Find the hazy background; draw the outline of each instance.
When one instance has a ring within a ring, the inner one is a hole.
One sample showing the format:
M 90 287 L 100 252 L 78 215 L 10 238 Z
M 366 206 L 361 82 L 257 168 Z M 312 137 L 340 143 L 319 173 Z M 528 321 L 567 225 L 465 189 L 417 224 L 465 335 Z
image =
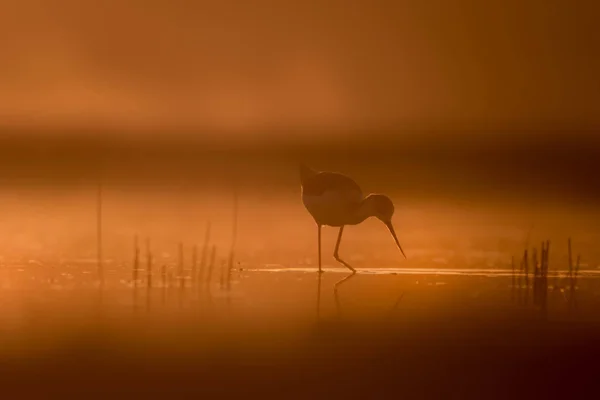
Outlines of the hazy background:
M 531 383 L 533 398 L 555 398 L 564 385 L 565 398 L 598 390 L 597 372 L 587 366 L 597 362 L 600 253 L 600 38 L 598 0 L 0 0 L 0 386 L 8 398 L 50 398 L 49 393 L 111 393 L 113 399 L 136 390 L 151 393 L 196 390 L 226 398 L 281 398 L 284 393 L 332 396 L 338 394 L 415 393 L 422 399 L 427 388 L 458 391 L 521 395 Z M 355 178 L 365 192 L 386 192 L 397 206 L 393 221 L 407 259 L 403 258 L 382 223 L 373 218 L 345 229 L 339 255 L 361 272 L 340 286 L 346 271 L 333 258 L 337 229 L 323 230 L 323 274 L 317 274 L 317 227 L 300 200 L 299 161 L 318 169 L 341 171 Z M 518 264 L 524 249 L 540 249 L 542 240 L 551 240 L 548 280 L 534 276 L 534 256 L 526 279 L 510 274 L 512 255 Z M 202 249 L 208 222 L 217 255 L 197 281 L 192 277 L 192 245 Z M 238 238 L 231 270 L 229 264 L 235 191 L 238 199 Z M 97 197 L 102 187 L 102 264 L 97 261 Z M 572 240 L 577 279 L 556 276 L 567 268 L 567 238 Z M 141 243 L 140 264 L 134 261 L 134 236 Z M 152 264 L 147 264 L 145 239 L 151 240 Z
M 600 68 L 599 33 L 596 27 L 598 7 L 594 1 L 510 0 L 481 2 L 476 0 L 386 1 L 211 1 L 145 1 L 7 0 L 0 2 L 0 44 L 3 50 L 0 72 L 0 110 L 3 123 L 43 125 L 99 123 L 140 127 L 165 126 L 202 126 L 234 128 L 317 125 L 348 127 L 397 124 L 400 128 L 494 128 L 591 129 L 599 127 L 600 81 L 596 75 Z
M 301 159 L 317 169 L 339 170 L 354 176 L 366 192 L 388 192 L 397 204 L 396 220 L 406 249 L 476 246 L 499 250 L 503 235 L 520 247 L 534 224 L 533 241 L 553 235 L 586 237 L 589 244 L 598 237 L 597 214 L 600 186 L 595 175 L 600 161 L 600 34 L 597 28 L 597 5 L 592 1 L 370 1 L 255 1 L 250 3 L 221 1 L 0 1 L 0 182 L 2 189 L 0 220 L 4 252 L 55 251 L 94 254 L 96 185 L 101 181 L 105 184 L 107 252 L 128 252 L 132 235 L 151 236 L 173 251 L 179 239 L 191 244 L 201 241 L 207 220 L 212 220 L 220 246 L 229 245 L 233 185 L 239 185 L 241 247 L 246 246 L 247 258 L 261 251 L 292 263 L 314 252 L 314 225 L 300 203 L 297 164 Z M 351 247 L 364 243 L 366 253 L 387 252 L 389 260 L 398 261 L 396 252 L 382 227 L 374 220 L 347 237 Z M 487 245 L 464 242 L 487 234 Z

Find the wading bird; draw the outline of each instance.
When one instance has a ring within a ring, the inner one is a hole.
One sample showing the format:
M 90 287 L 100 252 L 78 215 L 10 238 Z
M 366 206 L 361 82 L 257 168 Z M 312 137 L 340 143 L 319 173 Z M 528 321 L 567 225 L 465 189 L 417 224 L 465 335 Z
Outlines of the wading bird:
M 300 169 L 302 200 L 306 208 L 317 224 L 318 230 L 318 249 L 319 273 L 322 273 L 321 260 L 321 229 L 323 225 L 340 228 L 334 252 L 335 259 L 355 273 L 355 269 L 340 258 L 338 252 L 345 225 L 356 225 L 371 217 L 375 217 L 382 221 L 388 228 L 402 254 L 406 258 L 397 238 L 392 222 L 392 218 L 394 211 L 394 206 L 389 197 L 381 194 L 370 194 L 364 197 L 360 188 L 354 180 L 347 176 L 336 172 L 316 171 L 301 163 Z

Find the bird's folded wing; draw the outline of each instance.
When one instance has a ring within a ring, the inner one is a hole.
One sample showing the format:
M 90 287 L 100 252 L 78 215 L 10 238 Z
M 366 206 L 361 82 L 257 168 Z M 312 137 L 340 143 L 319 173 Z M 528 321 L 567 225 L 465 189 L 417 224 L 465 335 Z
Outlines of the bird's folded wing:
M 303 194 L 310 196 L 321 196 L 325 194 L 325 192 L 334 192 L 343 193 L 349 198 L 361 200 L 362 198 L 362 191 L 355 181 L 348 177 L 339 173 L 327 172 L 322 172 L 317 174 L 303 184 Z

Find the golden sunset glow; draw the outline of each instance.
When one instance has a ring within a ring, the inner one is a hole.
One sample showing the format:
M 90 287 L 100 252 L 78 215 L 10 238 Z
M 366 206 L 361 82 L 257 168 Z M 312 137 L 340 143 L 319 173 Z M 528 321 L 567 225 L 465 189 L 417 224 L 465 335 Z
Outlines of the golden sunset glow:
M 497 1 L 481 4 L 475 1 L 375 1 L 287 2 L 259 0 L 251 3 L 220 1 L 106 1 L 95 3 L 76 1 L 1 1 L 0 32 L 3 60 L 0 70 L 0 124 L 62 124 L 110 121 L 112 125 L 253 128 L 287 125 L 361 126 L 397 124 L 401 128 L 485 127 L 546 129 L 553 126 L 587 128 L 598 126 L 600 87 L 595 75 L 600 66 L 593 2 L 561 3 L 540 1 Z
M 598 6 L 595 1 L 575 0 L 0 0 L 0 394 L 3 399 L 295 399 L 592 399 L 598 390 L 595 377 L 600 334 L 600 78 L 600 36 Z

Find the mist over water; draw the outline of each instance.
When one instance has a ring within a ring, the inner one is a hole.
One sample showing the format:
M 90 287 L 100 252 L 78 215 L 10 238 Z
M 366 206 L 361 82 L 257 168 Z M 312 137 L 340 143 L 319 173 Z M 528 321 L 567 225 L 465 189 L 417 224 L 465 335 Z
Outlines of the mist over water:
M 4 255 L 35 257 L 53 254 L 93 257 L 96 244 L 96 199 L 98 184 L 102 182 L 104 197 L 104 243 L 107 257 L 130 259 L 133 236 L 151 239 L 166 254 L 173 255 L 180 240 L 188 246 L 201 244 L 207 222 L 212 224 L 212 241 L 225 252 L 231 240 L 234 186 L 239 194 L 239 261 L 259 265 L 272 263 L 292 266 L 302 263 L 315 264 L 315 224 L 301 203 L 298 163 L 304 161 L 316 169 L 344 172 L 355 179 L 366 194 L 374 192 L 389 194 L 397 206 L 394 220 L 401 242 L 410 255 L 407 261 L 400 259 L 384 226 L 374 219 L 347 230 L 342 247 L 355 262 L 367 266 L 424 266 L 441 257 L 449 264 L 464 263 L 469 252 L 500 252 L 493 264 L 506 264 L 512 251 L 548 238 L 564 242 L 571 235 L 584 249 L 591 262 L 597 260 L 594 242 L 600 235 L 594 222 L 598 216 L 597 200 L 600 193 L 591 172 L 600 148 L 592 133 L 565 135 L 549 132 L 481 138 L 476 134 L 439 132 L 403 134 L 379 130 L 370 135 L 333 139 L 334 135 L 312 135 L 310 140 L 301 140 L 296 136 L 269 136 L 267 131 L 253 140 L 218 138 L 193 139 L 186 135 L 148 136 L 145 140 L 115 136 L 111 130 L 101 135 L 29 135 L 3 135 L 1 191 Z M 335 229 L 326 229 L 324 249 L 334 248 Z

